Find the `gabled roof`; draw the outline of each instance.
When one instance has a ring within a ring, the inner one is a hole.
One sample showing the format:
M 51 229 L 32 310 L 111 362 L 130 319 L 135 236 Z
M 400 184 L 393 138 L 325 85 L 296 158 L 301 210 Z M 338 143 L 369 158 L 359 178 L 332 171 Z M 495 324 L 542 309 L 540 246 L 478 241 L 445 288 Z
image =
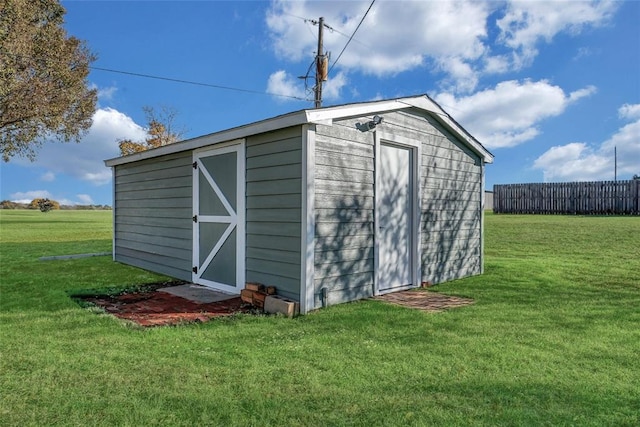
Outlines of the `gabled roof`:
M 485 163 L 492 163 L 493 155 L 478 141 L 461 126 L 433 100 L 427 94 L 418 96 L 341 105 L 316 109 L 305 109 L 245 125 L 191 139 L 150 150 L 122 157 L 115 158 L 105 161 L 106 166 L 110 167 L 179 152 L 191 150 L 207 146 L 289 127 L 307 124 L 321 124 L 330 125 L 335 120 L 344 118 L 388 112 L 411 108 L 423 111 L 427 113 L 462 141 L 473 151 L 482 157 Z

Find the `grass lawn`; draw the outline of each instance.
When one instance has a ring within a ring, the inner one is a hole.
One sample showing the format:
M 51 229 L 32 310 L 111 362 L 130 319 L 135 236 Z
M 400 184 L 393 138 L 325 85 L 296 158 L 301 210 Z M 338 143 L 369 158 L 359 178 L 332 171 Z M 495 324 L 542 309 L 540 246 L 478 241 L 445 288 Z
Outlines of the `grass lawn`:
M 640 426 L 640 218 L 617 217 L 530 216 L 486 215 L 486 274 L 434 287 L 438 292 L 474 298 L 474 305 L 441 313 L 428 313 L 392 306 L 379 301 L 364 301 L 331 307 L 291 320 L 282 317 L 242 316 L 200 324 L 143 329 L 75 305 L 66 292 L 75 289 L 121 287 L 157 281 L 165 278 L 111 261 L 110 256 L 39 262 L 41 256 L 110 251 L 112 212 L 56 211 L 45 214 L 27 211 L 0 211 L 1 261 L 0 292 L 0 425 L 313 425 L 549 425 Z

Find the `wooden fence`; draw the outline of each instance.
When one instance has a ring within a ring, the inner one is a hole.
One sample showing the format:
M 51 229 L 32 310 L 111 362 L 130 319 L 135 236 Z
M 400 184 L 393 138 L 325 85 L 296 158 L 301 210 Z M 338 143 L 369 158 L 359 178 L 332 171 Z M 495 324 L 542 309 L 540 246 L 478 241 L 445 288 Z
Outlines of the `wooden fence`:
M 557 183 L 511 184 L 494 186 L 494 199 L 493 212 L 498 213 L 535 214 L 569 214 L 592 215 L 640 215 L 640 180 L 622 181 L 577 182 Z

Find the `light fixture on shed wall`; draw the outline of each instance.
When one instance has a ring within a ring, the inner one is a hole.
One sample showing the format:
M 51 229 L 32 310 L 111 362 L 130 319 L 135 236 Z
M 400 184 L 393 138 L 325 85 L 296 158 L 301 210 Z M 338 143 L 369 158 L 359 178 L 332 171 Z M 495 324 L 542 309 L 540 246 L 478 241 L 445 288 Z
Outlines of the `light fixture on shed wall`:
M 372 120 L 365 123 L 356 123 L 356 128 L 362 132 L 366 132 L 374 129 L 379 124 L 383 121 L 383 117 L 379 116 L 380 115 L 375 115 Z

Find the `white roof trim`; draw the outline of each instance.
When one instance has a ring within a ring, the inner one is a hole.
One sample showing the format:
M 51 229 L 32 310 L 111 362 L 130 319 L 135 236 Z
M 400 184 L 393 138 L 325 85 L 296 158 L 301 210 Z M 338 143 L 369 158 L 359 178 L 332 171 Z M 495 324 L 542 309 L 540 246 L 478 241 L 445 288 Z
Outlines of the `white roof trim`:
M 329 125 L 336 119 L 354 116 L 361 116 L 370 114 L 375 112 L 380 113 L 412 107 L 432 113 L 433 117 L 466 143 L 484 159 L 485 163 L 492 163 L 493 155 L 455 121 L 435 102 L 425 95 L 419 96 L 336 106 L 319 109 L 303 110 L 219 132 L 198 137 L 177 143 L 123 157 L 114 158 L 105 161 L 106 166 L 110 167 L 179 152 L 192 150 L 207 146 L 293 126 L 305 124 L 320 124 Z
M 223 131 L 202 136 L 172 144 L 122 157 L 113 158 L 105 161 L 106 166 L 110 167 L 175 153 L 197 149 L 203 147 L 233 140 L 245 138 L 249 136 L 306 123 L 306 118 L 305 111 L 300 111 L 286 115 L 230 129 Z
M 477 153 L 482 156 L 485 163 L 493 163 L 494 156 L 478 141 L 461 126 L 447 113 L 436 103 L 428 97 L 425 96 L 417 98 L 408 98 L 402 102 L 417 108 L 435 113 L 434 118 L 463 140 Z

